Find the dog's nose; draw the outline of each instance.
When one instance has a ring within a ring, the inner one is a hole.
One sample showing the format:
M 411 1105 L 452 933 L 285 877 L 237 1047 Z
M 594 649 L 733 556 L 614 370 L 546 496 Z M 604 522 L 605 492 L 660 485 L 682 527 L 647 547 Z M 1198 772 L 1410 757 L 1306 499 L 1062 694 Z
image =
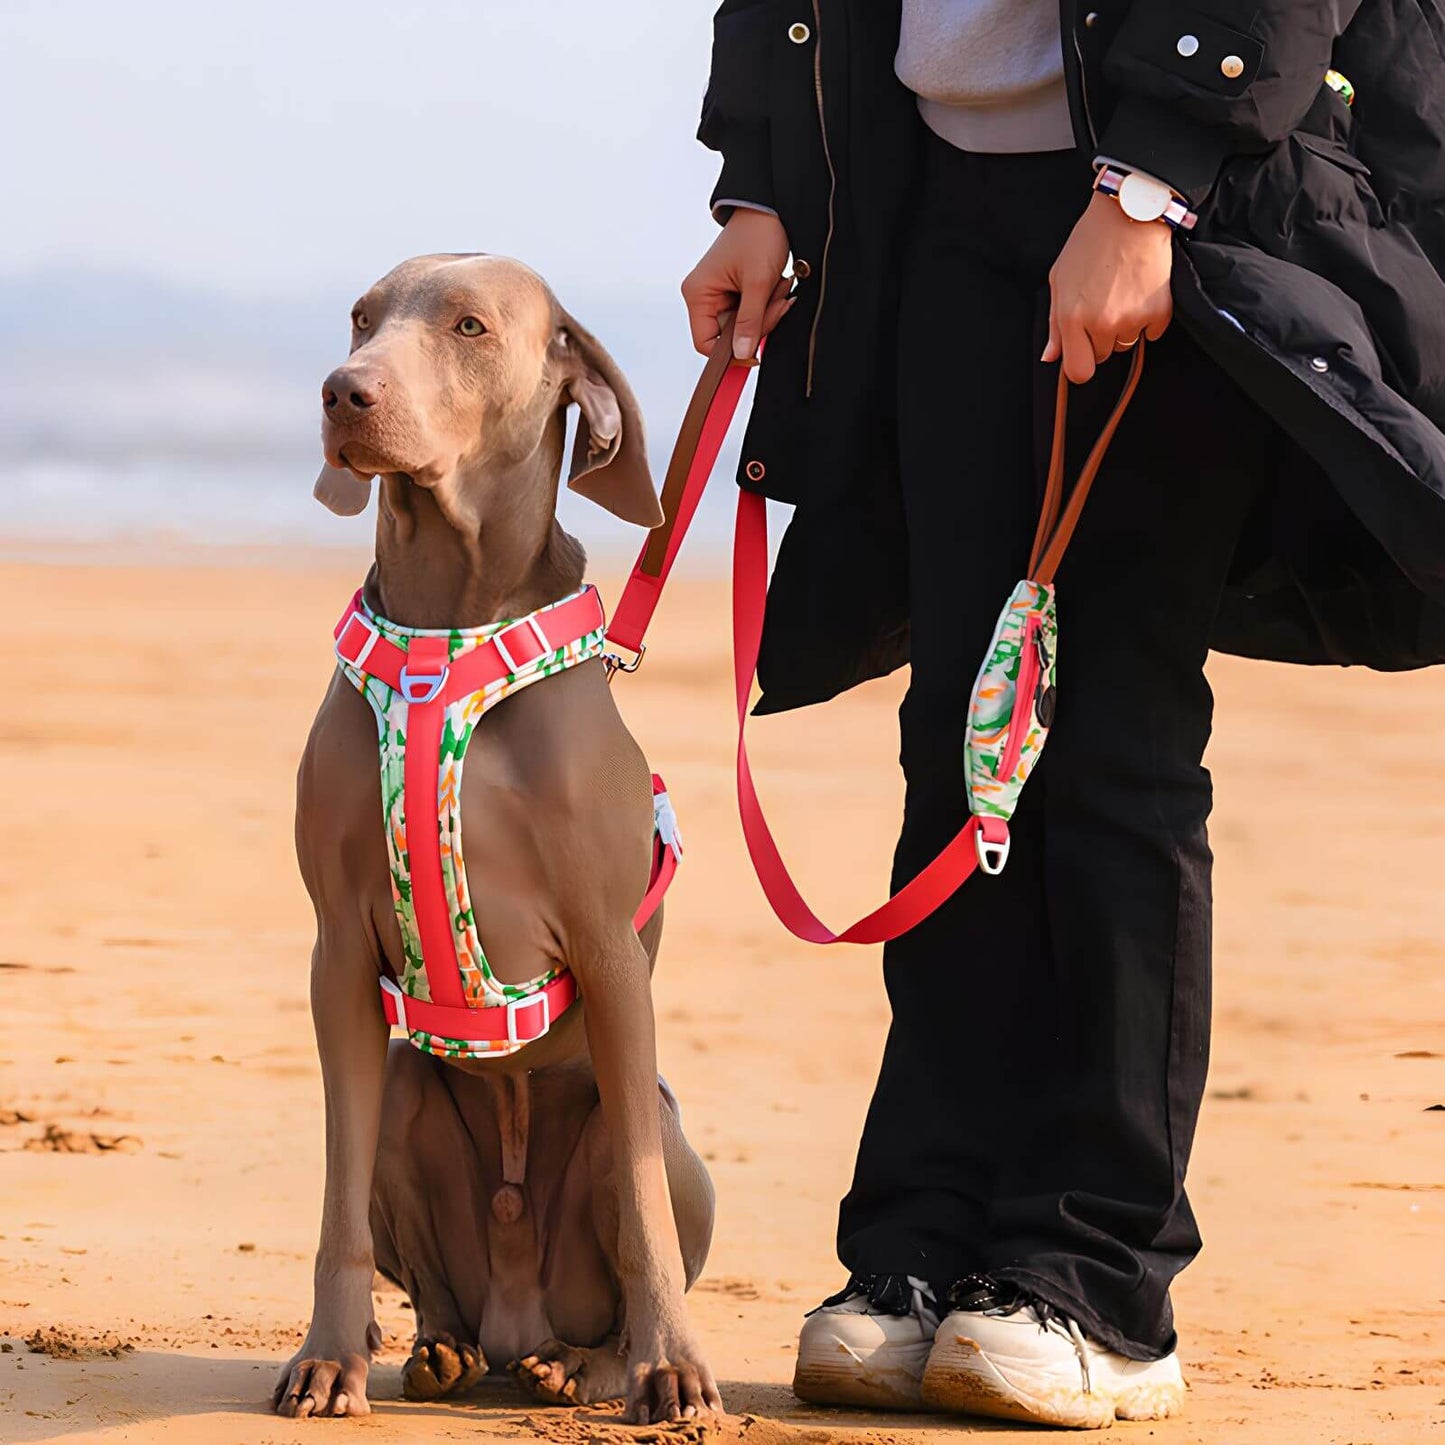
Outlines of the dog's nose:
M 341 415 L 364 412 L 377 404 L 384 389 L 384 382 L 372 375 L 356 369 L 342 367 L 334 371 L 323 384 L 322 392 L 324 409 L 330 414 Z

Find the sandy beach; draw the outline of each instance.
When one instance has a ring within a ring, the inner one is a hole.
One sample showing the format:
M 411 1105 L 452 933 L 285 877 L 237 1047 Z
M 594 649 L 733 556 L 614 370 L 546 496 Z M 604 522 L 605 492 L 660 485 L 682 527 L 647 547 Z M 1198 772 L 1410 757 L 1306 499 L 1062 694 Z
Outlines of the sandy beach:
M 330 625 L 360 575 L 346 560 L 299 555 L 255 565 L 116 567 L 94 554 L 73 566 L 13 560 L 0 567 L 9 675 L 0 733 L 7 813 L 0 866 L 0 1439 L 239 1445 L 339 1436 L 374 1442 L 506 1438 L 580 1445 L 630 1437 L 603 1412 L 539 1411 L 490 1381 L 458 1404 L 405 1405 L 397 1379 L 412 1333 L 403 1296 L 386 1286 L 376 1304 L 388 1340 L 371 1376 L 372 1418 L 352 1424 L 278 1421 L 264 1407 L 274 1376 L 305 1330 L 321 1187 L 322 1102 L 305 989 L 312 917 L 291 854 L 292 777 L 329 669 Z M 1213 1072 L 1190 1178 L 1207 1250 L 1175 1291 L 1190 1408 L 1180 1421 L 1119 1427 L 1099 1438 L 1181 1445 L 1416 1445 L 1445 1437 L 1445 763 L 1445 674 L 1317 673 L 1215 659 L 1216 1017 Z M 875 950 L 809 950 L 776 925 L 751 875 L 733 810 L 726 587 L 682 581 L 663 605 L 646 668 L 618 686 L 622 711 L 676 797 L 688 845 L 655 982 L 663 1067 L 719 1191 L 716 1245 L 691 1304 L 732 1416 L 720 1436 L 763 1445 L 889 1445 L 966 1434 L 1035 1435 L 948 1418 L 839 1415 L 799 1406 L 787 1389 L 800 1314 L 842 1282 L 831 1248 L 835 1214 L 881 1049 L 886 1015 Z M 897 679 L 862 690 L 818 717 L 767 719 L 756 728 L 755 765 L 786 850 L 821 913 L 836 922 L 878 900 L 902 794 L 894 763 Z

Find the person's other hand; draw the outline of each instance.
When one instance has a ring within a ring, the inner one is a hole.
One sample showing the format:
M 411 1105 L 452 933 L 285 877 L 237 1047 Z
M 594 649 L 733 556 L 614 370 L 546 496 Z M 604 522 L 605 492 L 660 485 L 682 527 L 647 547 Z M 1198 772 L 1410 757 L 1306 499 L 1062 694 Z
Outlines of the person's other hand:
M 1172 233 L 1163 221 L 1137 222 L 1126 216 L 1114 198 L 1096 192 L 1050 271 L 1051 302 L 1048 341 L 1041 360 L 1050 362 L 1062 359 L 1065 374 L 1073 383 L 1085 383 L 1114 351 L 1128 349 L 1141 335 L 1152 341 L 1163 335 L 1172 317 L 1170 278 L 1172 263 Z
M 694 347 L 707 356 L 719 336 L 724 316 L 737 312 L 733 346 L 736 359 L 752 360 L 761 341 L 793 304 L 788 295 L 792 283 L 782 275 L 790 249 L 786 231 L 777 216 L 738 206 L 714 242 L 682 284 Z

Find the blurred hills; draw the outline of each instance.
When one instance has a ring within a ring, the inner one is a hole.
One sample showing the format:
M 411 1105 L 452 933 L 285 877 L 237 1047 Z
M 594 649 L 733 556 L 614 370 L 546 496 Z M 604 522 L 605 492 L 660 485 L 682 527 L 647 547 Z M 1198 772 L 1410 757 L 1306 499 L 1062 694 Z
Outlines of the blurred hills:
M 0 530 L 12 536 L 106 537 L 161 534 L 195 540 L 365 542 L 373 525 L 368 517 L 343 523 L 324 513 L 309 497 L 319 463 L 319 391 L 322 378 L 345 357 L 354 292 L 340 289 L 297 296 L 246 296 L 179 285 L 137 274 L 59 266 L 0 277 Z M 670 289 L 642 296 L 565 296 L 564 303 L 601 338 L 623 367 L 643 404 L 658 481 L 700 363 L 691 350 L 680 298 Z M 637 544 L 635 532 L 569 495 L 562 503 L 562 520 L 595 551 L 624 554 Z M 725 537 L 731 488 L 715 486 L 699 522 L 701 535 Z M 720 468 L 730 474 L 736 464 L 736 437 Z
M 318 457 L 318 399 L 321 380 L 346 354 L 350 293 L 279 298 L 243 297 L 177 286 L 143 276 L 55 267 L 0 279 L 0 455 L 11 460 L 36 457 L 115 461 L 145 456 L 275 461 Z M 654 425 L 684 404 L 693 366 L 681 302 L 671 295 L 640 298 L 567 298 L 567 303 L 618 357 Z

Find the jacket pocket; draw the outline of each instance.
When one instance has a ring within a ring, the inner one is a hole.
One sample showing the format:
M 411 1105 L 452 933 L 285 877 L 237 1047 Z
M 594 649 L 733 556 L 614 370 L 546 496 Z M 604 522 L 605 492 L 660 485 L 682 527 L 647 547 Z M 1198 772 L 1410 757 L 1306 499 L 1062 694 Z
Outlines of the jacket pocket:
M 705 108 L 715 109 L 724 120 L 755 122 L 767 120 L 769 109 L 772 28 L 768 6 L 757 4 L 736 13 L 719 13 L 715 20 L 711 72 Z

